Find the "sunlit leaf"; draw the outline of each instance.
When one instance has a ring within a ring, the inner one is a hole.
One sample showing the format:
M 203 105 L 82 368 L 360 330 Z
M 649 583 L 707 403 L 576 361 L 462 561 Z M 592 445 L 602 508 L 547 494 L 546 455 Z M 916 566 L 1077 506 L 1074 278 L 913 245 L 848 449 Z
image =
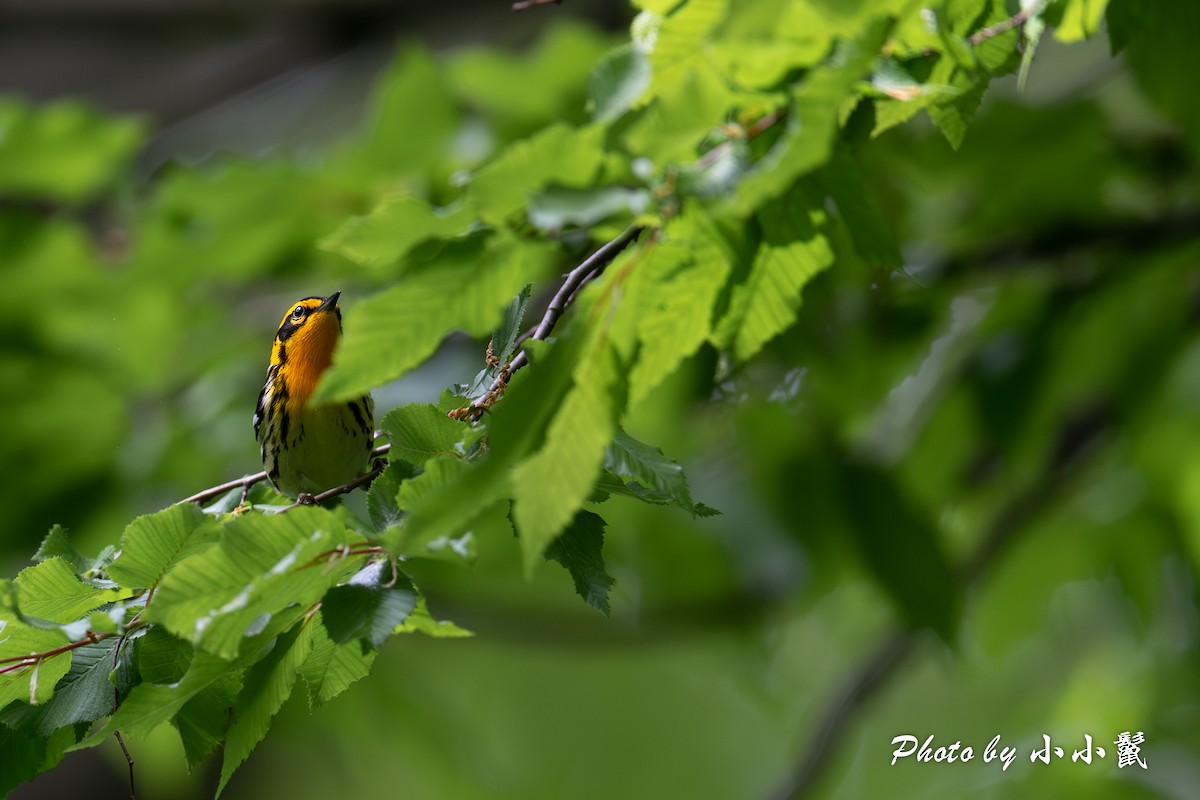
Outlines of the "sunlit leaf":
M 488 333 L 498 324 L 509 301 L 525 285 L 540 278 L 548 268 L 553 251 L 546 246 L 497 236 L 477 236 L 449 243 L 430 262 L 414 268 L 390 288 L 359 303 L 346 314 L 344 336 L 332 369 L 326 372 L 316 394 L 317 400 L 346 399 L 399 376 L 424 361 L 450 332 L 457 329 L 476 336 Z
M 242 689 L 234 706 L 234 718 L 225 740 L 220 780 L 216 789 L 219 796 L 234 772 L 266 734 L 272 718 L 291 694 L 299 669 L 311 652 L 312 644 L 311 626 L 301 625 L 276 640 L 270 653 L 246 672 Z
M 194 504 L 189 503 L 172 506 L 158 513 L 139 517 L 129 524 L 123 535 L 121 554 L 108 568 L 109 575 L 124 586 L 132 588 L 141 588 L 154 586 L 171 566 L 190 555 L 206 548 L 218 538 L 219 528 Z

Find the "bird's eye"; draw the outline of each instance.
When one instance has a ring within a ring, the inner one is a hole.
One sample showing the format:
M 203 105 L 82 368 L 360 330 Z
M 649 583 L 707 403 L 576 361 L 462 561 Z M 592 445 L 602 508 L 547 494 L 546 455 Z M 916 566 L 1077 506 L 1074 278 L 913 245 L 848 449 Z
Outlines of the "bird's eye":
M 298 304 L 294 309 L 292 313 L 292 319 L 299 320 L 303 318 L 306 310 L 304 306 Z

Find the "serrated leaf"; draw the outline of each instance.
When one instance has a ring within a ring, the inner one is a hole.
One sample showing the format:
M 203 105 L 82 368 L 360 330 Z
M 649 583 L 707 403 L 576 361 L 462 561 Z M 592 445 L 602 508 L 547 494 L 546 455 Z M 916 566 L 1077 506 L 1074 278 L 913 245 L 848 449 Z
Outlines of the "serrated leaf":
M 313 400 L 319 403 L 358 396 L 373 387 L 401 375 L 427 358 L 450 332 L 457 329 L 475 337 L 488 333 L 499 323 L 506 305 L 521 287 L 540 278 L 548 269 L 556 251 L 546 244 L 519 241 L 499 235 L 478 235 L 448 243 L 432 262 L 413 269 L 394 286 L 359 303 L 345 318 L 345 333 L 332 368 L 325 373 Z
M 806 78 L 793 89 L 783 134 L 769 152 L 758 161 L 739 185 L 732 208 L 737 214 L 747 214 L 760 206 L 763 202 L 786 192 L 798 178 L 822 166 L 830 158 L 839 124 L 839 111 L 847 101 L 860 93 L 859 82 L 868 75 L 889 30 L 889 24 L 877 22 L 872 24 L 856 41 L 842 43 L 831 62 L 810 70 Z
M 418 595 L 416 607 L 396 629 L 395 634 L 408 633 L 419 633 L 435 638 L 461 638 L 470 637 L 474 635 L 471 631 L 462 628 L 452 622 L 443 620 L 437 620 L 430 614 L 423 596 Z
M 593 482 L 601 467 L 605 450 L 614 435 L 626 400 L 625 378 L 636 341 L 636 314 L 644 275 L 633 267 L 637 264 L 637 250 L 625 251 L 608 269 L 578 313 L 592 324 L 575 332 L 585 340 L 573 371 L 574 383 L 549 422 L 540 448 L 513 468 L 511 479 L 513 503 L 512 518 L 520 537 L 526 573 L 530 574 L 548 545 L 563 530 L 592 491 Z
M 545 558 L 559 563 L 570 573 L 577 593 L 591 606 L 607 616 L 611 613 L 607 594 L 616 582 L 606 571 L 602 551 L 604 538 L 605 522 L 598 514 L 585 510 L 580 510 L 567 528 L 546 548 Z
M 137 649 L 138 671 L 145 682 L 156 684 L 169 684 L 177 682 L 185 675 L 194 655 L 194 646 L 188 641 L 172 635 L 160 627 L 154 626 L 149 628 L 144 636 L 139 640 Z
M 205 549 L 217 539 L 219 534 L 219 527 L 193 503 L 174 505 L 158 513 L 138 517 L 127 526 L 122 537 L 121 554 L 108 568 L 109 576 L 127 588 L 143 588 L 155 585 L 172 565 L 192 554 Z
M 532 285 L 527 283 L 510 303 L 506 309 L 501 324 L 492 332 L 492 349 L 494 357 L 498 360 L 501 365 L 511 361 L 515 353 L 516 343 L 521 334 L 525 315 L 532 292 Z
M 396 496 L 401 483 L 412 478 L 416 473 L 412 464 L 402 460 L 392 460 L 382 473 L 373 480 L 367 495 L 368 514 L 376 531 L 382 532 L 399 524 L 404 517 L 405 512 L 397 505 Z
M 336 253 L 368 269 L 397 266 L 412 249 L 426 240 L 451 237 L 465 232 L 472 221 L 472 216 L 463 205 L 450 210 L 435 209 L 422 199 L 410 194 L 386 199 L 365 216 L 351 217 L 336 230 L 321 240 L 320 245 L 323 249 Z
M 58 682 L 38 724 L 39 733 L 47 737 L 56 729 L 79 722 L 91 722 L 114 711 L 114 686 L 109 680 L 109 674 L 113 670 L 115 650 L 120 641 L 119 636 L 102 641 L 87 644 L 70 651 L 70 669 Z
M 410 582 L 402 578 L 393 586 L 389 587 L 378 584 L 350 583 L 329 589 L 322 602 L 323 621 L 330 638 L 337 644 L 344 644 L 360 638 L 376 648 L 380 647 L 416 606 L 417 595 Z
M 87 569 L 89 560 L 75 549 L 70 542 L 66 529 L 56 523 L 44 539 L 33 557 L 33 561 L 40 562 L 56 557 L 62 558 L 74 567 L 77 572 L 82 572 Z
M 267 733 L 272 719 L 290 695 L 300 667 L 308 657 L 312 647 L 311 625 L 300 624 L 277 639 L 271 652 L 248 669 L 234 707 L 234 719 L 225 739 L 221 774 L 217 790 L 218 797 L 236 770 Z
M 61 624 L 71 623 L 85 616 L 100 605 L 120 599 L 121 593 L 115 590 L 99 589 L 83 583 L 70 563 L 61 557 L 54 557 L 21 571 L 14 582 L 17 602 L 22 614 L 29 617 Z
M 699 209 L 691 209 L 667 225 L 660 240 L 649 245 L 638 268 L 644 271 L 646 283 L 637 316 L 637 334 L 640 348 L 630 376 L 629 407 L 634 408 L 686 358 L 696 351 L 710 336 L 714 305 L 731 268 L 731 263 L 694 222 L 694 216 L 701 213 Z
M 317 507 L 301 507 L 283 515 L 244 514 L 227 521 L 217 544 L 178 563 L 163 579 L 143 618 L 162 625 L 172 632 L 227 660 L 235 658 L 246 638 L 261 633 L 272 618 L 290 606 L 305 607 L 317 601 L 323 592 L 360 563 L 352 557 L 332 568 L 312 564 L 313 559 L 342 547 L 365 544 L 360 536 L 346 530 L 335 514 Z
M 357 640 L 346 644 L 338 644 L 329 637 L 323 618 L 323 611 L 319 611 L 309 623 L 312 633 L 313 644 L 310 655 L 299 670 L 309 687 L 310 708 L 314 709 L 346 690 L 350 685 L 368 674 L 378 651 L 367 647 Z
M 230 724 L 233 702 L 241 688 L 241 670 L 232 670 L 199 692 L 184 704 L 171 721 L 178 732 L 189 768 L 194 770 L 210 752 L 226 741 L 226 733 Z
M 236 665 L 198 649 L 184 676 L 177 682 L 163 685 L 144 682 L 133 688 L 117 710 L 102 727 L 92 733 L 74 749 L 92 746 L 116 730 L 133 739 L 143 739 L 155 729 L 175 716 L 188 701 L 215 683 L 227 678 L 231 672 L 241 670 Z
M 523 210 L 534 193 L 551 184 L 580 187 L 589 185 L 598 173 L 603 157 L 603 128 L 574 129 L 556 122 L 529 138 L 515 143 L 472 176 L 468 192 L 471 207 L 480 219 L 495 227 L 503 227 L 512 215 Z
M 389 457 L 396 456 L 419 466 L 432 458 L 443 456 L 462 458 L 466 453 L 461 441 L 473 433 L 470 425 L 449 417 L 432 404 L 411 404 L 395 408 L 384 417 L 381 427 L 391 443 Z
M 444 529 L 411 524 L 413 519 L 428 511 L 431 504 L 436 505 L 445 495 L 466 484 L 473 465 L 459 458 L 442 456 L 427 461 L 421 474 L 401 484 L 396 500 L 398 507 L 410 515 L 404 525 L 390 530 L 381 537 L 381 541 L 391 554 L 421 557 L 429 554 L 429 544 L 441 537 L 457 536 L 462 533 L 456 523 L 450 533 Z M 475 496 L 470 506 L 459 505 L 457 510 L 466 513 L 466 517 L 459 520 L 464 526 L 490 502 L 485 497 Z
M 763 237 L 749 274 L 744 282 L 734 288 L 727 313 L 717 327 L 717 341 L 728 349 L 737 363 L 744 362 L 754 355 L 770 340 L 791 326 L 796 320 L 803 288 L 810 278 L 833 263 L 833 248 L 818 228 L 826 218 L 816 201 L 797 189 L 779 200 L 764 205 L 758 215 Z
M 648 502 L 673 505 L 684 509 L 697 516 L 705 516 L 701 510 L 701 506 L 693 501 L 682 466 L 665 455 L 660 449 L 641 442 L 620 428 L 606 450 L 603 468 L 630 489 L 633 495 Z M 600 487 L 610 491 L 614 488 L 610 484 Z
M 46 702 L 52 695 L 56 684 L 70 668 L 71 658 L 64 653 L 53 657 L 43 659 L 29 666 L 0 673 L 0 709 L 15 700 L 32 705 L 39 705 Z M 67 637 L 58 628 L 48 629 L 35 628 L 22 622 L 14 615 L 0 612 L 0 658 L 9 659 L 49 652 L 68 643 Z

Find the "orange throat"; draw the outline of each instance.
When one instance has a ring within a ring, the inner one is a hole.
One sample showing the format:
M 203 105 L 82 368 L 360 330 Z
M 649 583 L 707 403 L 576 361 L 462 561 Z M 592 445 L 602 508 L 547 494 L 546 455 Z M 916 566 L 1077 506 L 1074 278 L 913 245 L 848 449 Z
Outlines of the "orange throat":
M 331 365 L 333 352 L 336 346 L 340 332 L 336 318 L 331 315 L 328 320 L 313 320 L 286 342 L 277 344 L 272 362 L 280 363 L 280 372 L 287 389 L 287 404 L 289 412 L 298 413 L 305 408 L 325 370 Z M 318 321 L 325 324 L 312 325 Z

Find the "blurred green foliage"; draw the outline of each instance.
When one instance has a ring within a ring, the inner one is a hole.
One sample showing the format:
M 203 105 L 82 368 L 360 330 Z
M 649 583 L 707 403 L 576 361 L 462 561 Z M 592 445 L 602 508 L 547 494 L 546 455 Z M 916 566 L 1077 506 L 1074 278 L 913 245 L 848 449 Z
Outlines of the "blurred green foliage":
M 113 598 L 75 578 L 104 574 L 126 588 L 162 581 L 148 633 L 120 652 L 109 638 L 40 664 L 38 683 L 5 682 L 0 764 L 4 787 L 29 778 L 80 740 L 122 764 L 109 730 L 131 734 L 140 785 L 153 794 L 204 796 L 252 752 L 224 795 L 479 797 L 1059 796 L 1188 798 L 1200 781 L 1200 703 L 1196 571 L 1200 561 L 1200 214 L 1197 167 L 1200 126 L 1184 80 L 1200 18 L 1188 2 L 1061 0 L 1043 9 L 1055 37 L 1042 37 L 1023 95 L 988 82 L 1019 67 L 1018 29 L 971 41 L 1016 10 L 999 1 L 838 3 L 821 0 L 642 0 L 627 42 L 563 24 L 522 55 L 481 48 L 440 57 L 410 45 L 380 78 L 363 128 L 322 152 L 169 166 L 141 186 L 127 176 L 146 127 L 65 103 L 35 109 L 12 98 L 0 106 L 0 243 L 7 285 L 0 303 L 6 565 L 0 608 L 36 619 L 9 623 L 3 655 L 45 651 L 66 640 L 59 626 Z M 328 398 L 374 388 L 385 412 L 400 377 L 436 353 L 453 331 L 510 342 L 516 323 L 504 307 L 528 283 L 544 294 L 553 277 L 635 222 L 651 229 L 596 282 L 481 427 L 449 422 L 443 385 L 422 386 L 429 404 L 379 414 L 395 450 L 366 507 L 209 517 L 187 507 L 128 521 L 259 466 L 249 420 L 278 312 L 297 296 L 342 290 L 347 303 L 345 344 L 322 390 Z M 298 559 L 369 539 L 403 555 L 412 584 L 339 586 L 340 572 L 274 573 L 282 553 Z M 822 749 L 823 718 L 874 649 L 892 635 L 908 648 L 858 705 L 848 702 L 830 749 Z M 973 746 L 970 764 L 890 763 L 895 735 Z M 1113 738 L 1142 729 L 1148 769 L 1116 767 Z M 88 735 L 75 725 L 103 716 L 110 664 L 127 705 Z M 1021 750 L 1009 771 L 980 761 L 993 735 Z M 1087 733 L 1110 754 L 1090 767 L 1069 761 Z M 300 627 L 295 617 L 324 595 L 334 622 Z M 1030 763 L 1044 733 L 1067 750 L 1068 759 Z M 21 570 L 53 524 L 64 524 L 83 558 L 56 532 L 33 567 Z M 101 634 L 127 623 L 98 611 L 86 623 Z M 383 639 L 397 622 L 430 638 Z M 822 768 L 791 782 L 807 756 Z M 253 584 L 252 604 L 231 606 Z

